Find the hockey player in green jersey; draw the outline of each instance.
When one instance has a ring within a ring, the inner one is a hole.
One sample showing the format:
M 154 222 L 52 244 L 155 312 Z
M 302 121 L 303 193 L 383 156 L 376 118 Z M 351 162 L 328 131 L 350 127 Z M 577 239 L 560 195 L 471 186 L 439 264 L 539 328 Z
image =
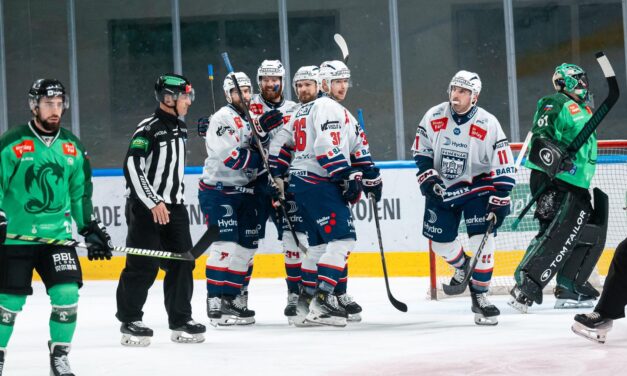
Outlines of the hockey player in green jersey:
M 16 318 L 24 305 L 27 296 L 33 293 L 32 284 L 33 270 L 37 271 L 44 283 L 52 305 L 49 325 L 50 329 L 50 355 L 51 375 L 73 375 L 67 358 L 76 326 L 78 291 L 82 284 L 82 277 L 80 263 L 75 249 L 71 247 L 30 243 L 6 238 L 8 233 L 59 239 L 72 239 L 72 217 L 88 245 L 88 259 L 110 259 L 112 248 L 110 238 L 102 224 L 93 218 L 91 168 L 84 148 L 79 139 L 68 130 L 60 127 L 62 115 L 69 105 L 65 89 L 59 81 L 51 79 L 38 79 L 32 85 L 29 92 L 29 103 L 33 118 L 29 123 L 12 128 L 0 138 L 0 220 L 0 376 L 4 365 L 7 345 L 11 336 Z
M 533 194 L 539 192 L 534 216 L 539 222 L 539 232 L 529 245 L 523 259 L 515 272 L 516 285 L 511 292 L 513 298 L 509 305 L 524 313 L 534 302 L 542 304 L 542 290 L 556 274 L 557 286 L 554 291 L 557 299 L 556 308 L 592 306 L 592 302 L 600 293 L 587 281 L 592 272 L 604 247 L 607 225 L 608 199 L 600 189 L 594 188 L 594 210 L 591 204 L 591 196 L 588 189 L 595 172 L 597 153 L 597 143 L 596 134 L 592 134 L 579 150 L 572 154 L 565 151 L 593 114 L 586 103 L 588 96 L 588 81 L 585 71 L 577 65 L 566 63 L 556 67 L 552 81 L 557 93 L 541 98 L 538 102 L 532 129 L 531 149 L 525 165 L 531 169 L 530 188 Z

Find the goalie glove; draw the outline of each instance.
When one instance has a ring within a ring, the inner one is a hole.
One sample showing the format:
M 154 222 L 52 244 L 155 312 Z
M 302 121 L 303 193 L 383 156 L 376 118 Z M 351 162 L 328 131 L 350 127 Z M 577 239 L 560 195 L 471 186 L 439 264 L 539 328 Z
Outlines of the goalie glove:
M 427 198 L 434 200 L 438 202 L 442 202 L 445 189 L 446 189 L 443 182 L 438 173 L 435 169 L 431 168 L 423 172 L 418 172 L 417 176 L 417 180 L 422 194 Z
M 88 258 L 90 260 L 103 260 L 105 259 L 110 260 L 112 256 L 112 252 L 113 248 L 109 234 L 107 232 L 106 227 L 101 222 L 96 219 L 94 219 L 83 229 L 79 233 L 84 237 L 87 244 Z

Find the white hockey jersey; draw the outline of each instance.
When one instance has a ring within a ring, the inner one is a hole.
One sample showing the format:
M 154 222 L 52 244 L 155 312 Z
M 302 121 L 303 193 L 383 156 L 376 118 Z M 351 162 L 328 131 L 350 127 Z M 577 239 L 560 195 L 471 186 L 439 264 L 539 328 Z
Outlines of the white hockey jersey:
M 443 102 L 427 111 L 419 124 L 412 149 L 415 161 L 421 172 L 433 167 L 437 171 L 447 188 L 443 200 L 448 201 L 490 190 L 510 191 L 515 185 L 515 173 L 514 160 L 507 138 L 495 116 L 479 107 L 474 108 L 471 113 L 461 118 L 463 123 L 458 124 L 453 117 L 449 102 Z
M 244 186 L 255 179 L 258 171 L 263 164 L 259 153 L 250 149 L 252 134 L 251 125 L 230 104 L 223 107 L 212 116 L 205 140 L 207 155 L 203 169 L 202 182 L 208 185 L 220 187 L 233 187 Z

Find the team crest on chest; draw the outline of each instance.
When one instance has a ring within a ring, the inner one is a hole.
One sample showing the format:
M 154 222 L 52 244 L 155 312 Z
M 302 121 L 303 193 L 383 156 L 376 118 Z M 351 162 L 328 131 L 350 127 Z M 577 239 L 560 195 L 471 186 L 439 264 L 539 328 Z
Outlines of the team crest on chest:
M 442 176 L 449 180 L 453 180 L 457 178 L 463 174 L 465 170 L 467 162 L 468 157 L 468 153 L 449 149 L 444 149 L 444 147 L 441 151 L 441 161 L 440 172 Z

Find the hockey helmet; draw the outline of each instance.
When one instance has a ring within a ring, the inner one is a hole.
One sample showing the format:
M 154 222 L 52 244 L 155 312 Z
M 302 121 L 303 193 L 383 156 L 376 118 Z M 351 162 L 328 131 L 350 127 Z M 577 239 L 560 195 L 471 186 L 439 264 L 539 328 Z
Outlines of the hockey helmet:
M 35 110 L 39 106 L 39 102 L 42 97 L 61 97 L 63 101 L 63 110 L 69 108 L 69 99 L 67 96 L 66 91 L 61 82 L 55 79 L 49 79 L 37 79 L 32 84 L 28 94 L 29 100 L 29 106 L 31 110 Z
M 574 94 L 582 100 L 586 100 L 588 95 L 588 80 L 586 72 L 580 67 L 574 64 L 563 63 L 555 68 L 555 71 L 553 75 L 552 80 L 554 87 L 557 91 L 565 91 Z
M 246 86 L 250 88 L 252 94 L 252 84 L 250 79 L 245 73 L 241 72 L 236 72 L 234 73 L 228 74 L 225 78 L 223 85 L 223 89 L 228 103 L 232 103 L 231 90 L 235 88 L 234 82 L 232 78 L 234 75 L 239 87 L 241 88 Z

